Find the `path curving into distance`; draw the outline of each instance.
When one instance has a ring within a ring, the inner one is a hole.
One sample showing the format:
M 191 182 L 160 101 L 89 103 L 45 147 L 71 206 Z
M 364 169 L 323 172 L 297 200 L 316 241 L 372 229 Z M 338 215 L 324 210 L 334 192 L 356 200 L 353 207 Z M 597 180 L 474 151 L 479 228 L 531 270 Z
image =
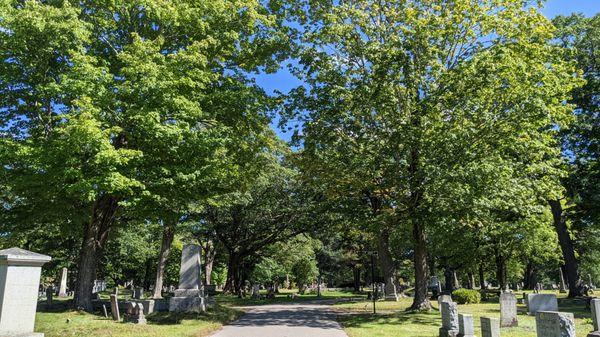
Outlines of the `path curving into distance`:
M 305 304 L 294 303 L 296 304 L 279 304 L 244 307 L 243 309 L 246 313 L 239 319 L 225 326 L 219 331 L 211 336 L 213 337 L 348 337 L 336 320 L 336 315 L 333 311 L 330 305 L 309 303 Z

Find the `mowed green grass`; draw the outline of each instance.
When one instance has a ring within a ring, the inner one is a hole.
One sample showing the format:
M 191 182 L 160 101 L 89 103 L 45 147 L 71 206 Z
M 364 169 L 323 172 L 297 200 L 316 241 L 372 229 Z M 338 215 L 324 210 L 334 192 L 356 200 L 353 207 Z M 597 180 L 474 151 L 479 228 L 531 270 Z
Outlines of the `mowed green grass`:
M 339 320 L 350 337 L 437 337 L 441 321 L 440 313 L 436 310 L 426 313 L 411 313 L 404 311 L 410 306 L 412 299 L 404 298 L 397 302 L 377 302 L 376 306 L 378 314 L 372 315 L 372 302 L 339 303 L 335 306 L 340 310 Z M 559 298 L 559 311 L 572 312 L 575 316 L 577 337 L 585 337 L 593 329 L 589 310 L 585 310 L 585 305 L 582 301 Z M 476 335 L 481 337 L 479 316 L 500 318 L 499 304 L 497 298 L 488 302 L 471 305 L 459 305 L 459 313 L 473 314 L 474 318 Z M 514 328 L 503 328 L 500 333 L 504 337 L 536 337 L 535 324 L 535 317 L 526 315 L 526 309 L 524 305 L 518 304 L 518 314 L 519 326 Z M 433 305 L 437 310 L 437 301 Z
M 147 316 L 148 325 L 136 325 L 131 323 L 117 322 L 98 314 L 93 314 L 75 311 L 68 308 L 68 301 L 59 302 L 49 309 L 45 308 L 45 304 L 41 301 L 38 305 L 38 312 L 36 316 L 35 331 L 45 333 L 45 337 L 64 337 L 68 336 L 75 337 L 193 337 L 207 336 L 222 327 L 222 325 L 237 318 L 242 312 L 219 305 L 204 314 L 192 314 L 158 313 Z

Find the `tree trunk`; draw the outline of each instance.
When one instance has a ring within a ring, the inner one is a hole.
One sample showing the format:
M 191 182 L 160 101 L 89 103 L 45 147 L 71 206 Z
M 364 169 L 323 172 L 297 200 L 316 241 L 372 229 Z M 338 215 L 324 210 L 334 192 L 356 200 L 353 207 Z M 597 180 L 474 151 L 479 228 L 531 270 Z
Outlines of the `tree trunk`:
M 450 266 L 446 266 L 444 272 L 444 287 L 445 293 L 450 294 L 453 292 L 454 288 L 453 272 Z
M 378 255 L 380 264 L 384 279 L 385 285 L 385 296 L 396 296 L 398 292 L 394 293 L 395 285 L 395 268 L 392 256 L 390 251 L 389 244 L 389 230 L 385 227 L 378 232 L 377 244 L 378 242 Z
M 354 288 L 354 292 L 358 293 L 359 291 L 360 293 L 361 277 L 361 272 L 359 267 L 355 265 L 353 267 L 353 272 Z
M 92 216 L 90 220 L 86 225 L 84 229 L 84 236 L 80 253 L 80 258 L 78 266 L 78 271 L 76 285 L 75 306 L 89 312 L 93 311 L 92 300 L 92 291 L 96 275 L 98 259 L 100 254 L 103 250 L 118 209 L 118 200 L 111 196 L 105 195 L 98 198 L 95 202 L 92 209 Z
M 474 289 L 475 287 L 475 277 L 473 273 L 472 272 L 468 272 L 467 275 L 467 289 Z
M 535 264 L 531 261 L 530 260 L 527 264 L 525 272 L 524 283 L 524 289 L 530 290 L 534 289 L 537 282 L 536 271 Z
M 496 253 L 496 276 L 497 280 L 499 283 L 499 289 L 504 290 L 507 284 L 506 263 L 506 261 L 503 255 L 498 251 Z
M 155 284 L 153 294 L 153 298 L 157 299 L 162 298 L 162 290 L 166 265 L 170 252 L 172 243 L 174 238 L 176 223 L 172 222 L 164 225 L 163 230 L 163 234 L 161 248 L 159 256 L 158 261 L 155 279 Z
M 240 261 L 238 253 L 230 252 L 229 255 L 228 264 L 227 277 L 225 285 L 223 289 L 223 293 L 238 294 L 239 296 L 239 290 L 241 289 L 240 282 Z
M 414 298 L 410 310 L 415 310 L 419 311 L 426 310 L 431 310 L 431 304 L 427 295 L 428 291 L 428 275 L 427 252 L 427 239 L 424 227 L 420 224 L 415 222 L 413 225 L 414 253 L 415 284 L 414 293 Z
M 579 272 L 578 262 L 575 255 L 574 246 L 569 234 L 565 218 L 560 200 L 549 200 L 550 205 L 554 221 L 554 226 L 558 235 L 559 243 L 562 251 L 567 280 L 569 287 L 569 292 L 568 297 L 571 298 L 583 295 L 582 294 L 582 283 Z
M 480 262 L 478 271 L 479 275 L 479 279 L 480 289 L 484 289 L 486 288 L 486 284 L 484 271 L 483 264 L 481 264 Z
M 211 278 L 216 252 L 213 241 L 209 238 L 206 243 L 206 247 L 203 247 L 204 253 L 204 279 L 205 285 L 211 285 Z

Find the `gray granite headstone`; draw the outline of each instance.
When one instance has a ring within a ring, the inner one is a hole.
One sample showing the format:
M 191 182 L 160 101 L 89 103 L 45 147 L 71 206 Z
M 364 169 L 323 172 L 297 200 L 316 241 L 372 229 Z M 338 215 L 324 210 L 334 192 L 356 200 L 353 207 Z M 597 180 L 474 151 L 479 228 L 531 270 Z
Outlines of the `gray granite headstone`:
M 557 298 L 555 294 L 527 294 L 527 300 L 528 314 L 533 316 L 539 311 L 558 311 L 558 305 Z
M 598 298 L 592 298 L 590 302 L 590 306 L 592 319 L 593 323 L 593 329 L 594 329 L 590 334 L 589 332 L 588 337 L 593 337 L 600 336 L 600 299 Z
M 190 244 L 183 247 L 181 260 L 179 288 L 174 291 L 174 295 L 169 302 L 169 311 L 174 312 L 202 312 L 206 311 L 206 303 L 200 275 L 201 269 L 201 262 L 200 258 L 201 246 Z
M 474 334 L 474 325 L 473 316 L 469 314 L 459 314 L 459 332 L 458 336 L 461 337 L 475 337 Z
M 144 291 L 143 287 L 136 287 L 133 292 L 133 298 L 136 299 L 142 299 L 144 292 Z
M 538 311 L 536 314 L 536 325 L 537 337 L 576 337 L 575 328 L 574 315 L 571 313 L 567 313 L 552 311 Z
M 443 295 L 438 296 L 437 300 L 438 302 L 438 307 L 441 311 L 441 306 L 443 302 L 452 302 L 452 298 L 451 295 L 445 294 Z
M 500 323 L 501 327 L 514 327 L 518 326 L 517 311 L 517 298 L 513 293 L 503 292 L 500 296 L 500 309 L 501 321 Z
M 439 337 L 457 337 L 459 332 L 458 310 L 456 302 L 442 302 L 441 305 L 442 327 L 439 330 Z
M 482 333 L 482 337 L 500 337 L 500 320 L 495 318 L 481 317 L 480 316 L 481 329 Z

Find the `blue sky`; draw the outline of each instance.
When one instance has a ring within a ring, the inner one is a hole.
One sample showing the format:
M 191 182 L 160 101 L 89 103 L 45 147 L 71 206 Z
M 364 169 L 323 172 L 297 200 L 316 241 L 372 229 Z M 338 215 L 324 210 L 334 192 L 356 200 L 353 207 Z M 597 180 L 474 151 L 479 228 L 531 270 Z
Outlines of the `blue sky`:
M 567 15 L 573 13 L 582 13 L 587 16 L 592 16 L 600 12 L 600 0 L 547 0 L 546 4 L 542 12 L 548 17 L 552 18 L 558 15 Z M 285 69 L 283 69 L 277 73 L 266 75 L 259 75 L 256 79 L 258 84 L 264 88 L 267 92 L 271 93 L 275 90 L 286 92 L 302 83 L 300 82 Z M 291 134 L 282 132 L 277 128 L 275 120 L 273 127 L 280 138 L 285 140 L 289 140 Z

